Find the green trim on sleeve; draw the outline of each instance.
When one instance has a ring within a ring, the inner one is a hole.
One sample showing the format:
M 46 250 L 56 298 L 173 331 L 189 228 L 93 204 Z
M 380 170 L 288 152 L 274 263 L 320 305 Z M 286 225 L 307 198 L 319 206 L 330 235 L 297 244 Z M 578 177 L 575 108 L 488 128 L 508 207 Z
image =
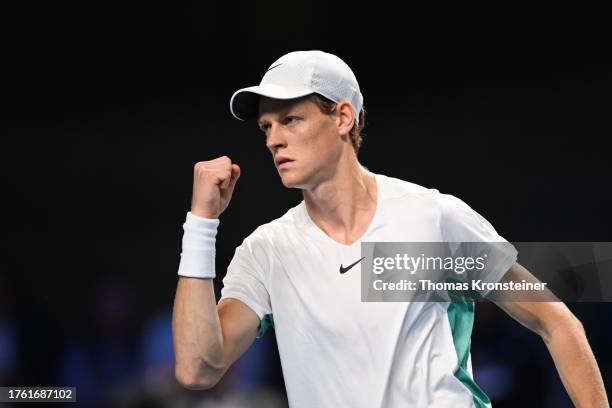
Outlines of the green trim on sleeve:
M 259 330 L 257 337 L 257 338 L 261 338 L 270 327 L 274 328 L 274 325 L 273 314 L 267 314 L 261 319 L 260 323 Z
M 453 301 L 448 305 L 447 313 L 452 333 L 453 341 L 458 360 L 458 366 L 455 372 L 455 377 L 462 382 L 465 387 L 469 389 L 473 396 L 474 403 L 477 408 L 491 408 L 491 402 L 488 396 L 484 392 L 476 383 L 470 374 L 467 366 L 471 344 L 471 335 L 473 326 L 475 305 L 473 301 Z

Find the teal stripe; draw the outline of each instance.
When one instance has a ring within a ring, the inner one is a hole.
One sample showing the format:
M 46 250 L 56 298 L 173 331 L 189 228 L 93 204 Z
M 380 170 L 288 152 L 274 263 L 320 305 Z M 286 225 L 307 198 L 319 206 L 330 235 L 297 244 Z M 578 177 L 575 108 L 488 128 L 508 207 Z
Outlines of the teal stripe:
M 458 367 L 454 374 L 458 380 L 462 382 L 472 393 L 475 405 L 479 408 L 491 408 L 491 402 L 489 398 L 479 386 L 475 382 L 469 372 L 467 367 L 471 343 L 471 336 L 474 319 L 474 312 L 475 306 L 473 301 L 454 301 L 449 304 L 447 311 L 455 349 L 458 361 Z
M 261 338 L 270 327 L 274 328 L 273 314 L 267 314 L 261 319 L 260 323 L 259 330 L 257 337 L 257 338 Z

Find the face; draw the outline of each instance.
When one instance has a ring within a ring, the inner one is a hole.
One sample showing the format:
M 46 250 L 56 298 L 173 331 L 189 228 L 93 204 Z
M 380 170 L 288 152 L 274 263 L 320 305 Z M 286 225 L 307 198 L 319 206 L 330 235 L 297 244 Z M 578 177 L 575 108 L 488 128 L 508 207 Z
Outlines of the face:
M 328 176 L 332 174 L 346 144 L 342 140 L 342 133 L 344 129 L 341 115 L 337 114 L 325 115 L 309 97 L 289 100 L 278 100 L 265 97 L 260 97 L 258 125 L 265 134 L 266 144 L 272 155 L 273 159 L 283 183 L 287 187 L 306 189 L 312 188 Z M 283 163 L 278 162 L 279 158 L 285 158 L 290 160 Z

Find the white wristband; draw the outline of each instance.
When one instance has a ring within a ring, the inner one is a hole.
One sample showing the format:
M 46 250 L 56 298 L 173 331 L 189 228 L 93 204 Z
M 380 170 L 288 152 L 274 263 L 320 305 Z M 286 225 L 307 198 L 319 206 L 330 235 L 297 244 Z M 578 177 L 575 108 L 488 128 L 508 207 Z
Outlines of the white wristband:
M 178 275 L 182 276 L 202 278 L 215 278 L 215 256 L 216 252 L 215 247 L 217 229 L 220 222 L 219 219 L 212 219 L 200 217 L 188 212 L 186 217 L 186 221 L 183 225 L 184 233 L 182 241 L 182 250 L 180 263 L 178 271 Z

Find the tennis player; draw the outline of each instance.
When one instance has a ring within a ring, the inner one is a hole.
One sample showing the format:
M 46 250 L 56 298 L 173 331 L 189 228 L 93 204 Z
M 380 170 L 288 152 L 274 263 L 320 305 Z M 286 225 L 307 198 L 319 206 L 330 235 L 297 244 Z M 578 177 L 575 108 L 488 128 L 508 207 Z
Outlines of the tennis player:
M 191 212 L 186 215 L 173 320 L 177 380 L 189 389 L 206 389 L 214 386 L 255 339 L 274 326 L 290 407 L 367 407 L 491 407 L 490 399 L 474 381 L 470 359 L 470 340 L 474 316 L 474 302 L 361 302 L 361 241 L 430 242 L 505 242 L 490 223 L 460 199 L 396 178 L 370 171 L 357 160 L 365 118 L 362 95 L 354 73 L 339 57 L 320 51 L 297 51 L 284 55 L 270 66 L 259 85 L 238 90 L 229 101 L 232 114 L 240 120 L 255 120 L 263 133 L 284 187 L 302 189 L 303 200 L 280 217 L 255 229 L 236 250 L 225 275 L 220 302 L 216 303 L 212 281 L 215 277 L 215 243 L 220 214 L 227 208 L 240 175 L 240 167 L 226 156 L 195 164 Z M 513 302 L 502 294 L 494 301 L 507 313 L 540 336 L 548 348 L 571 400 L 579 407 L 608 407 L 601 375 L 581 324 L 562 302 Z M 516 260 L 516 252 L 499 257 L 483 274 L 490 281 L 534 279 Z

